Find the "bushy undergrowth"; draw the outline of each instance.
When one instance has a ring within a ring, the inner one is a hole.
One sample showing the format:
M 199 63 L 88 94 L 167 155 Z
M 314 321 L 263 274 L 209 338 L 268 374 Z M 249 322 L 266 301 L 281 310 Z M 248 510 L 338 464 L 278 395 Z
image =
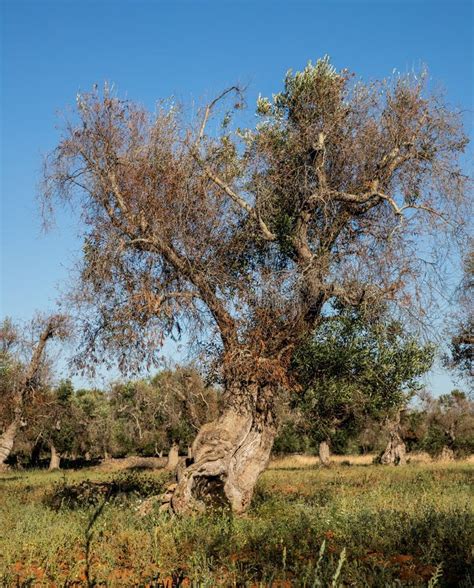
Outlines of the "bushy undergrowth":
M 166 482 L 162 473 L 117 477 L 91 470 L 71 473 L 64 482 L 60 474 L 35 473 L 11 474 L 0 477 L 0 584 L 7 586 L 219 586 L 384 586 L 473 586 L 474 517 L 472 496 L 473 466 L 454 462 L 448 465 L 411 465 L 401 468 L 366 466 L 319 468 L 270 469 L 261 479 L 251 510 L 245 517 L 234 518 L 228 512 L 183 519 L 156 512 L 146 517 L 139 517 L 135 508 L 143 494 L 153 493 Z M 94 485 L 120 489 L 113 500 L 100 492 L 97 500 L 80 502 L 80 490 Z M 53 496 L 64 498 L 65 488 L 74 489 L 73 510 L 63 502 L 53 510 L 47 501 Z M 146 491 L 138 490 L 141 480 Z
M 100 481 L 94 481 L 87 479 L 77 483 L 69 483 L 64 479 L 54 484 L 51 492 L 45 496 L 44 503 L 54 509 L 67 508 L 83 508 L 99 504 L 104 501 L 108 503 L 118 500 L 123 503 L 128 503 L 138 498 L 144 498 L 162 493 L 168 476 L 164 476 L 160 479 L 132 471 L 119 474 L 110 480 Z

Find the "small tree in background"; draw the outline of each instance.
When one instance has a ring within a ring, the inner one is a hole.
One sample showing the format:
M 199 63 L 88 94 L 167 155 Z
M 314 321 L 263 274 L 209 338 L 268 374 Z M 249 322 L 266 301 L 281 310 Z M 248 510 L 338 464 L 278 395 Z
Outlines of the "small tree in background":
M 94 459 L 101 458 L 107 459 L 114 448 L 114 433 L 116 424 L 113 417 L 111 404 L 108 394 L 100 389 L 95 388 L 93 389 L 79 389 L 75 392 L 74 399 L 75 410 L 79 425 L 82 429 L 82 433 L 79 437 L 74 448 L 74 453 L 86 457 Z
M 327 320 L 300 348 L 295 355 L 293 366 L 303 391 L 295 397 L 294 404 L 302 413 L 302 428 L 320 443 L 336 445 L 339 451 L 343 450 L 350 438 L 355 436 L 368 421 L 380 421 L 398 412 L 420 387 L 419 378 L 430 369 L 433 359 L 433 349 L 431 345 L 422 346 L 412 337 L 406 334 L 400 324 L 377 312 L 368 313 L 346 308 L 337 308 L 331 320 Z
M 436 398 L 426 394 L 423 399 L 422 409 L 424 413 L 426 422 L 426 432 L 421 443 L 422 447 L 434 457 L 440 457 L 446 459 L 452 458 L 456 455 L 464 455 L 474 452 L 474 402 L 468 398 L 466 394 L 459 390 L 453 390 L 450 394 L 446 394 Z
M 176 446 L 176 450 L 186 451 L 201 426 L 216 416 L 218 411 L 218 393 L 214 388 L 206 386 L 199 374 L 194 368 L 177 366 L 176 368 L 163 370 L 149 380 L 134 380 L 124 383 L 118 382 L 111 387 L 110 399 L 116 444 L 124 449 L 126 453 L 135 452 L 146 455 L 154 455 L 169 451 L 172 446 Z
M 48 391 L 47 396 L 43 401 L 40 409 L 44 416 L 41 425 L 41 434 L 45 444 L 48 446 L 51 452 L 51 457 L 49 469 L 53 470 L 60 468 L 61 457 L 66 453 L 71 454 L 75 450 L 79 439 L 87 433 L 87 428 L 82 428 L 80 418 L 74 402 L 74 388 L 71 380 L 62 380 L 59 384 Z
M 160 372 L 152 379 L 152 385 L 157 388 L 162 399 L 162 408 L 164 421 L 169 443 L 178 445 L 181 451 L 185 452 L 191 445 L 201 427 L 218 416 L 221 393 L 214 386 L 207 386 L 197 370 L 192 367 L 179 366 L 173 369 L 167 369 Z
M 8 319 L 4 320 L 0 328 L 0 367 L 2 402 L 5 408 L 1 416 L 3 432 L 0 437 L 0 468 L 4 465 L 11 451 L 24 416 L 24 407 L 26 402 L 32 399 L 35 393 L 45 386 L 49 375 L 46 349 L 49 342 L 54 338 L 61 340 L 66 339 L 70 333 L 68 319 L 63 315 L 57 315 L 44 316 L 39 315 L 23 328 Z

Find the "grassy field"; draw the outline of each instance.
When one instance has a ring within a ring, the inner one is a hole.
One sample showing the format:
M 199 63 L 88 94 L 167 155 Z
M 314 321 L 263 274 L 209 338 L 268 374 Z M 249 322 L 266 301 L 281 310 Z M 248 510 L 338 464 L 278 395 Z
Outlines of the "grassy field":
M 313 458 L 294 457 L 275 461 L 261 479 L 250 511 L 245 517 L 234 518 L 227 512 L 216 512 L 195 518 L 179 519 L 158 512 L 142 517 L 137 514 L 137 508 L 144 496 L 158 492 L 167 481 L 164 471 L 109 471 L 105 468 L 49 473 L 38 471 L 0 474 L 0 584 L 6 586 L 270 586 L 276 587 L 305 586 L 474 586 L 474 508 L 473 491 L 474 465 L 467 462 L 445 463 L 413 463 L 397 469 L 370 465 L 361 460 L 339 461 L 326 469 L 319 468 Z

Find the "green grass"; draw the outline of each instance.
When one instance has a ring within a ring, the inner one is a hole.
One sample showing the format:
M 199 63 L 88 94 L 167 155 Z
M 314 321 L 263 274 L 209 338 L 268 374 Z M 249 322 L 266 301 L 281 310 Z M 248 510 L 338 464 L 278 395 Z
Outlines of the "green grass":
M 30 472 L 5 474 L 0 477 L 0 586 L 169 586 L 179 584 L 201 586 L 384 586 L 473 586 L 474 514 L 473 488 L 474 466 L 461 462 L 449 464 L 425 464 L 394 468 L 379 466 L 334 466 L 328 469 L 301 466 L 269 470 L 262 476 L 250 512 L 239 519 L 222 512 L 192 518 L 180 519 L 156 512 L 142 518 L 135 513 L 139 498 L 133 490 L 137 476 L 142 476 L 150 492 L 165 481 L 163 472 L 133 474 L 133 484 L 128 483 L 129 496 L 123 494 L 104 503 L 102 495 L 85 507 L 52 509 L 50 505 L 53 491 L 87 480 L 103 481 L 117 480 L 118 475 L 92 470 L 62 473 Z

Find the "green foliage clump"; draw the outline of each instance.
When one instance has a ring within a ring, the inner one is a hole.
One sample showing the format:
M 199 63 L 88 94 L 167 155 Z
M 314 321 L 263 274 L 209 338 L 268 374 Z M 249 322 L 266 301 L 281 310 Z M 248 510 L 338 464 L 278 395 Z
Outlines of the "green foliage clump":
M 114 500 L 129 501 L 138 498 L 144 498 L 162 493 L 169 476 L 165 475 L 158 479 L 133 471 L 119 474 L 109 481 L 94 481 L 87 479 L 75 484 L 70 484 L 63 480 L 55 484 L 51 493 L 46 496 L 44 501 L 46 505 L 56 510 L 64 508 L 70 509 L 91 507 L 100 503 Z
M 331 320 L 325 321 L 297 351 L 294 357 L 293 368 L 303 391 L 295 398 L 294 404 L 302 413 L 303 429 L 317 441 L 331 439 L 335 448 L 342 452 L 365 424 L 367 420 L 380 421 L 405 406 L 408 400 L 421 388 L 420 377 L 427 372 L 432 365 L 434 350 L 432 346 L 422 345 L 414 338 L 405 333 L 400 323 L 380 315 L 373 317 L 362 311 L 337 307 Z

